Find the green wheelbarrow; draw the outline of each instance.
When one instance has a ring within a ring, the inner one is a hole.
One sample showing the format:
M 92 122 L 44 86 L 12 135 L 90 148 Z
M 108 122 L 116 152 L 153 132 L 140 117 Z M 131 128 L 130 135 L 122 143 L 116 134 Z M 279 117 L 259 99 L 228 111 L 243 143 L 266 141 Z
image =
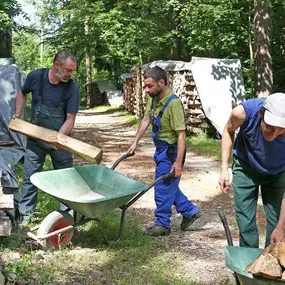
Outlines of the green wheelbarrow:
M 224 247 L 225 264 L 228 268 L 234 272 L 236 280 L 236 285 L 273 285 L 277 284 L 280 285 L 285 282 L 265 278 L 253 275 L 249 272 L 245 271 L 247 266 L 248 265 L 257 259 L 264 250 L 265 249 L 259 248 L 253 248 L 233 246 L 232 238 L 225 215 L 221 212 L 218 212 L 219 216 L 224 227 L 227 239 L 228 245 Z
M 124 224 L 126 210 L 156 183 L 163 179 L 169 179 L 174 177 L 174 173 L 168 173 L 158 178 L 148 185 L 139 182 L 115 171 L 116 166 L 124 159 L 134 154 L 127 153 L 119 158 L 111 168 L 101 165 L 88 165 L 71 168 L 43 172 L 37 173 L 31 176 L 31 182 L 40 189 L 45 192 L 56 198 L 68 208 L 64 211 L 55 211 L 51 213 L 43 220 L 41 224 L 30 229 L 27 235 L 35 240 L 44 247 L 49 246 L 57 248 L 63 247 L 69 243 L 74 233 L 74 229 L 83 224 L 92 220 L 97 222 L 104 241 L 108 244 L 114 244 L 120 242 Z M 105 213 L 113 210 L 117 208 L 121 209 L 121 218 L 118 236 L 115 241 L 109 241 L 102 226 L 100 216 Z M 77 221 L 76 214 L 80 214 L 81 218 Z M 72 210 L 74 211 L 74 216 L 69 213 Z
M 263 251 L 263 249 L 253 248 L 240 247 L 236 246 L 225 246 L 224 249 L 225 258 L 225 262 L 226 266 L 234 272 L 239 283 L 237 284 L 246 285 L 276 285 L 276 284 L 280 285 L 285 282 L 265 278 L 252 275 L 251 273 L 245 271 L 246 266 L 252 262 L 256 260 Z

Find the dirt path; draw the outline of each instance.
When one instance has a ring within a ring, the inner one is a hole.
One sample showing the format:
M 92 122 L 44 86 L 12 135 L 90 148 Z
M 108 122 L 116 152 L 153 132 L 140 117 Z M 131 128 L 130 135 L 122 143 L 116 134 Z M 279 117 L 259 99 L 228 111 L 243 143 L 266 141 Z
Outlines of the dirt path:
M 202 216 L 198 221 L 194 223 L 189 231 L 181 232 L 180 228 L 181 216 L 174 211 L 172 219 L 172 235 L 162 238 L 163 242 L 167 243 L 170 251 L 179 251 L 186 257 L 187 263 L 187 270 L 190 274 L 193 280 L 199 281 L 203 284 L 234 284 L 233 274 L 224 265 L 223 248 L 227 243 L 223 228 L 218 216 L 218 211 L 223 210 L 227 216 L 229 221 L 233 220 L 232 194 L 222 194 L 218 187 L 219 166 L 217 162 L 212 159 L 207 158 L 188 152 L 180 186 L 183 192 L 201 208 Z M 101 148 L 104 154 L 102 163 L 109 166 L 122 154 L 126 152 L 135 134 L 136 129 L 128 126 L 123 116 L 118 113 L 104 113 L 85 111 L 87 112 L 80 112 L 76 121 L 76 128 L 73 136 Z M 152 156 L 154 149 L 151 140 L 149 136 L 145 136 L 141 142 L 134 158 L 130 158 L 119 165 L 117 171 L 121 172 L 137 180 L 147 183 L 153 181 L 154 167 Z M 134 211 L 144 211 L 145 218 L 142 222 L 141 227 L 143 228 L 152 224 L 154 218 L 153 213 L 155 206 L 153 198 L 153 189 L 151 189 L 132 206 Z M 237 230 L 233 224 L 232 231 L 234 242 L 237 246 Z M 85 162 L 78 160 L 74 162 L 80 164 Z

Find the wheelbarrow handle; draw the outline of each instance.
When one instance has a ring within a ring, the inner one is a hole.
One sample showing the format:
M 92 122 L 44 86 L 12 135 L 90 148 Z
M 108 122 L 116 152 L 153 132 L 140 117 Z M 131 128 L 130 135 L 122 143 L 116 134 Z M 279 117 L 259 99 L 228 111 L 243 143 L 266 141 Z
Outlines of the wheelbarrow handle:
M 218 211 L 218 214 L 223 225 L 225 232 L 227 240 L 229 246 L 233 246 L 233 242 L 230 230 L 228 224 L 227 219 L 225 215 L 221 210 L 219 213 Z
M 147 186 L 147 190 L 148 190 L 152 187 L 158 182 L 161 180 L 174 178 L 175 176 L 175 172 L 172 172 L 165 174 L 159 177 Z
M 113 165 L 111 168 L 113 170 L 116 168 L 121 161 L 127 158 L 135 155 L 135 152 L 131 153 L 127 152 L 129 153 L 124 154 L 118 159 L 117 160 Z

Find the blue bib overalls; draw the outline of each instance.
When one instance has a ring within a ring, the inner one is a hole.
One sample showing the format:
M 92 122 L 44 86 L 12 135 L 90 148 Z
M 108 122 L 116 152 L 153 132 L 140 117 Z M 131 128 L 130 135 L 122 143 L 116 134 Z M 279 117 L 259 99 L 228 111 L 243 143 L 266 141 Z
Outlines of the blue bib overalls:
M 171 209 L 173 204 L 176 208 L 177 212 L 182 213 L 183 216 L 191 216 L 198 212 L 198 208 L 183 194 L 179 187 L 180 177 L 170 179 L 166 179 L 154 185 L 156 206 L 155 215 L 156 218 L 155 225 L 170 228 L 170 218 L 172 213 Z M 154 115 L 153 110 L 153 101 L 150 112 L 152 127 L 152 136 L 156 149 L 154 156 L 154 160 L 156 164 L 156 173 L 155 177 L 157 178 L 171 171 L 172 166 L 176 159 L 177 155 L 177 143 L 173 144 L 170 144 L 165 141 L 158 138 L 158 134 L 161 127 L 161 119 L 164 111 L 172 100 L 180 99 L 175 95 L 171 95 L 166 102 L 156 118 Z
M 22 215 L 28 215 L 33 213 L 35 209 L 37 200 L 37 188 L 31 183 L 30 178 L 34 173 L 41 171 L 47 154 L 51 155 L 52 162 L 54 169 L 61 169 L 71 167 L 73 166 L 73 160 L 72 155 L 70 152 L 63 150 L 56 150 L 40 140 L 28 138 L 24 164 L 24 174 L 21 197 L 19 203 L 19 210 Z M 61 101 L 57 108 L 50 108 L 44 105 L 43 104 L 44 72 L 45 73 L 47 69 L 42 69 L 40 74 L 39 93 L 39 97 L 37 105 L 35 106 L 35 110 L 31 120 L 33 124 L 57 131 L 59 130 L 65 121 L 66 117 L 63 109 L 65 104 L 66 98 L 70 84 L 70 81 L 62 88 Z

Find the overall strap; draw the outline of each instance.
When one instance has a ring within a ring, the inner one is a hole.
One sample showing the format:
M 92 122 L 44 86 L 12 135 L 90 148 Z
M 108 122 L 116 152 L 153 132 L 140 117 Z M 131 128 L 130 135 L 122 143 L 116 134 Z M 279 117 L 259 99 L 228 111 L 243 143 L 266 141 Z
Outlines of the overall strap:
M 161 118 L 163 114 L 163 113 L 169 104 L 173 99 L 178 99 L 180 98 L 176 95 L 174 94 L 170 96 L 167 100 L 160 112 L 159 111 L 158 117 L 159 117 Z
M 39 103 L 42 103 L 43 101 L 43 96 L 44 80 L 45 73 L 47 69 L 48 68 L 43 68 L 42 70 L 41 68 L 40 75 L 39 88 L 38 92 L 39 91 L 38 95 L 39 97 Z
M 60 106 L 63 107 L 66 101 L 68 92 L 69 92 L 70 87 L 73 81 L 71 78 L 68 82 L 64 83 L 62 90 L 62 94 L 61 99 Z

